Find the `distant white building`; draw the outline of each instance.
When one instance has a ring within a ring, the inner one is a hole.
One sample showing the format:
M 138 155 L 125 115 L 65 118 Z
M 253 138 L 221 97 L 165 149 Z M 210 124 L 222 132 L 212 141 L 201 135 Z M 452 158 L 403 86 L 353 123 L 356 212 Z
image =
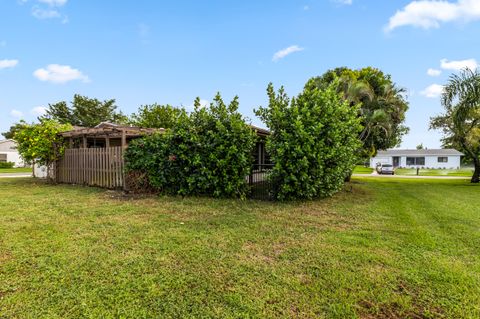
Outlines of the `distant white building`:
M 422 149 L 418 150 L 400 149 L 391 149 L 384 151 L 379 151 L 376 156 L 370 159 L 370 167 L 375 168 L 378 163 L 385 164 L 390 164 L 395 167 L 414 168 L 452 169 L 458 169 L 461 165 L 461 158 L 464 154 L 454 149 Z
M 16 149 L 16 143 L 12 140 L 1 140 L 0 143 L 0 162 L 12 162 L 14 163 L 14 167 L 20 167 L 24 166 L 24 163 L 20 155 Z

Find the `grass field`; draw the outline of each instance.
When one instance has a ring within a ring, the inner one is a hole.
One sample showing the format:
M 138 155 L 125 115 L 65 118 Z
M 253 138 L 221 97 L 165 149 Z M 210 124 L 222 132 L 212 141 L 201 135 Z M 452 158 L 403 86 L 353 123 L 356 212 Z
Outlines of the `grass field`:
M 373 169 L 369 167 L 367 167 L 360 165 L 356 165 L 353 171 L 353 174 L 371 174 L 373 171 Z
M 5 173 L 30 173 L 32 172 L 32 168 L 0 168 L 0 174 Z
M 460 176 L 471 177 L 473 174 L 473 168 L 465 168 L 461 169 L 419 169 L 419 176 Z M 416 169 L 404 169 L 398 168 L 394 171 L 396 175 L 417 175 Z
M 213 317 L 248 318 L 480 318 L 480 213 L 478 206 L 480 187 L 461 180 L 422 180 L 354 178 L 344 191 L 329 199 L 303 203 L 285 203 L 164 197 L 126 198 L 115 192 L 71 186 L 52 186 L 30 179 L 0 179 L 0 318 L 206 318 Z

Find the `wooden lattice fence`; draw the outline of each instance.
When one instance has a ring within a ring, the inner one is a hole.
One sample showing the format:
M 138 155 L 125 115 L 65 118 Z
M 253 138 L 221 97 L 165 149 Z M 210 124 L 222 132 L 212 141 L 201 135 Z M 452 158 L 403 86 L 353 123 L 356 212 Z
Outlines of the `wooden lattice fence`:
M 89 148 L 67 149 L 62 159 L 57 162 L 55 176 L 56 181 L 60 183 L 76 184 L 101 187 L 113 189 L 116 188 L 123 188 L 125 184 L 123 153 L 123 147 L 111 147 L 107 148 Z

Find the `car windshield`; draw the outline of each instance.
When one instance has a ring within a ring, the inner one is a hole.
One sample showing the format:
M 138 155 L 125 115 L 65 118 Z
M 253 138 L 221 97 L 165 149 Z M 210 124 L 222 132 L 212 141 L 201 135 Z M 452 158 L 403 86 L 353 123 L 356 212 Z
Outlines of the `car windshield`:
M 385 164 L 385 165 L 382 166 L 384 167 L 391 167 L 393 166 L 389 164 Z

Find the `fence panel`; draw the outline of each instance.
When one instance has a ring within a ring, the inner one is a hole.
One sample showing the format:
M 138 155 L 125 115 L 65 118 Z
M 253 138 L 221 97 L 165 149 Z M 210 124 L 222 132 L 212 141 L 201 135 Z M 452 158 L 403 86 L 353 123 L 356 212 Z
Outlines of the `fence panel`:
M 124 186 L 123 161 L 123 151 L 122 147 L 111 147 L 109 148 L 66 149 L 62 159 L 57 162 L 56 169 L 56 174 L 57 182 L 64 183 L 103 187 L 106 188 L 121 188 Z
M 273 200 L 273 185 L 269 177 L 273 165 L 269 164 L 256 164 L 252 166 L 252 170 L 248 177 L 248 183 L 250 187 L 250 198 L 254 199 L 267 200 Z

